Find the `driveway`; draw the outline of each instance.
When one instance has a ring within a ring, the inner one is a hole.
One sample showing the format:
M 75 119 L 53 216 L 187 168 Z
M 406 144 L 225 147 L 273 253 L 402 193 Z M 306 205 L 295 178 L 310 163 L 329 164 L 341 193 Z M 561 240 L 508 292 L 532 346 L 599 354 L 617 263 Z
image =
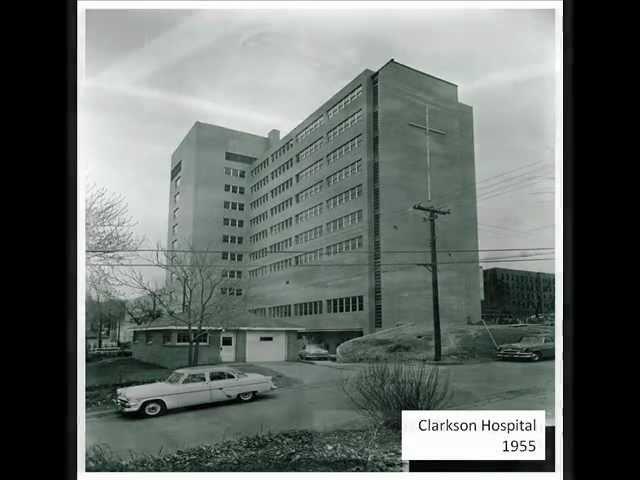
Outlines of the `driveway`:
M 224 403 L 173 411 L 162 417 L 151 419 L 129 418 L 115 413 L 86 415 L 86 445 L 108 444 L 112 450 L 122 454 L 132 451 L 139 453 L 158 453 L 207 443 L 211 444 L 222 440 L 264 432 L 297 429 L 330 430 L 355 427 L 363 424 L 363 420 L 353 408 L 340 385 L 342 378 L 359 370 L 362 365 L 316 365 L 299 362 L 272 362 L 259 364 L 297 381 L 291 386 L 279 389 L 248 404 Z M 553 419 L 554 361 L 545 361 L 538 363 L 493 362 L 479 364 L 441 367 L 450 373 L 450 380 L 455 392 L 451 409 L 546 409 L 548 419 Z

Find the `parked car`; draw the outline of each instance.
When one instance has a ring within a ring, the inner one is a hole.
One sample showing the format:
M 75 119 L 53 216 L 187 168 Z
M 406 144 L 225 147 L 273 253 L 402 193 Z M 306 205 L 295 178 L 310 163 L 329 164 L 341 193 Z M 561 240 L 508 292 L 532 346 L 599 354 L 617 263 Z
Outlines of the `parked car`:
M 533 361 L 537 361 L 546 358 L 554 358 L 555 354 L 555 345 L 553 337 L 548 335 L 525 335 L 518 342 L 514 343 L 499 345 L 497 352 L 497 359 L 527 359 Z
M 314 344 L 310 344 L 304 346 L 302 350 L 300 350 L 299 355 L 300 360 L 329 360 L 329 354 L 328 350 L 324 349 L 319 345 Z
M 117 389 L 115 402 L 119 411 L 126 413 L 139 413 L 147 417 L 156 417 L 171 409 L 201 404 L 237 399 L 244 402 L 252 400 L 256 395 L 276 389 L 271 377 L 253 373 L 244 373 L 231 367 L 199 366 L 174 370 L 165 381 Z

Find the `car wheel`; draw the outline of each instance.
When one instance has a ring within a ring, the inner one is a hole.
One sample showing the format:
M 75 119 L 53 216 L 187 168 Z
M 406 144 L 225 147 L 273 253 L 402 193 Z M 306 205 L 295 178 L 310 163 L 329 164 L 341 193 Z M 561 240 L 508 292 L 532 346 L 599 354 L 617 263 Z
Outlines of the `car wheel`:
M 536 362 L 542 359 L 542 355 L 538 352 L 534 352 L 532 359 L 533 362 Z
M 143 404 L 140 411 L 144 417 L 156 417 L 161 415 L 165 413 L 166 407 L 162 401 L 156 401 L 150 401 Z
M 254 397 L 254 392 L 246 392 L 238 395 L 238 399 L 244 402 L 247 402 L 253 399 Z

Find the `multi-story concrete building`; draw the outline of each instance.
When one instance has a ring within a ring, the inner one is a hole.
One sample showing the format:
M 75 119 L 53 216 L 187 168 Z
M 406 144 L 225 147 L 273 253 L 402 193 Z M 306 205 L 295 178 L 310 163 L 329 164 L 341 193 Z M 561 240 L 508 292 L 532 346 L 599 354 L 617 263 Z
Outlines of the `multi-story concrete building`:
M 186 239 L 194 248 L 212 250 L 211 258 L 231 272 L 235 287 L 224 290 L 225 294 L 245 295 L 250 312 L 259 317 L 279 318 L 302 329 L 302 334 L 329 345 L 330 350 L 345 339 L 408 322 L 432 323 L 431 273 L 423 266 L 429 261 L 429 224 L 410 207 L 417 203 L 440 205 L 445 203 L 452 213 L 437 219 L 438 230 L 440 305 L 443 327 L 480 319 L 480 300 L 472 109 L 458 101 L 457 85 L 391 61 L 377 71 L 365 70 L 320 106 L 283 138 L 273 129 L 266 137 L 196 122 L 172 156 L 168 245 L 175 248 Z
M 517 319 L 523 319 L 532 315 L 546 315 L 553 314 L 555 310 L 555 274 L 539 272 L 498 268 L 492 268 L 483 270 L 484 298 L 482 302 L 482 314 L 487 322 L 502 321 L 508 318 Z

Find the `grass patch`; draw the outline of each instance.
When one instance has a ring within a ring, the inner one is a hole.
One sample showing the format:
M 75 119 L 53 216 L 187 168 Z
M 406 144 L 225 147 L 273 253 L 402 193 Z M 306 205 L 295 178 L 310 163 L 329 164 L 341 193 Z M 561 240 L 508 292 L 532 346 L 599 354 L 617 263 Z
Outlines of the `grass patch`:
M 343 471 L 401 471 L 401 449 L 400 434 L 388 431 L 368 429 L 364 430 L 342 430 L 327 432 L 318 432 L 303 430 L 264 434 L 186 449 L 163 455 L 133 455 L 127 458 L 118 457 L 108 447 L 99 445 L 89 448 L 86 455 L 86 470 L 93 472 L 117 471 L 138 472 L 257 472 L 316 471 L 320 472 Z

